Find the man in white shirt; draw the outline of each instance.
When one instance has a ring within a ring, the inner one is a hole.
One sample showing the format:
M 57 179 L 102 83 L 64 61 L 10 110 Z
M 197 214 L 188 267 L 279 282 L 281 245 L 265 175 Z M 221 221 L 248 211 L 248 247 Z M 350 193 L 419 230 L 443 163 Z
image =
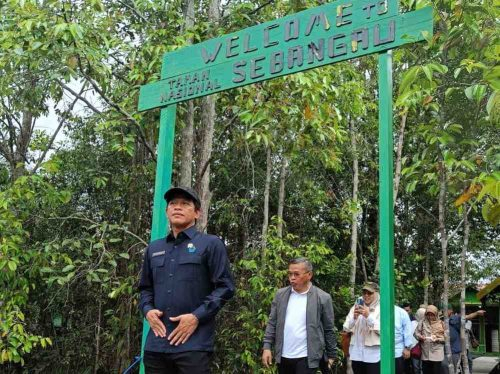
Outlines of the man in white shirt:
M 410 357 L 410 350 L 413 344 L 413 331 L 409 315 L 405 310 L 395 305 L 394 315 L 395 333 L 395 362 L 396 374 L 404 374 L 405 369 L 404 360 L 409 359 Z
M 289 262 L 288 275 L 290 286 L 278 290 L 273 301 L 269 318 L 264 337 L 264 347 L 262 357 L 262 362 L 265 367 L 270 367 L 273 357 L 272 348 L 274 348 L 275 359 L 278 365 L 278 374 L 315 374 L 325 353 L 328 361 L 328 366 L 332 367 L 336 354 L 336 341 L 334 333 L 334 316 L 331 296 L 311 283 L 313 272 L 312 264 L 305 258 L 297 258 Z

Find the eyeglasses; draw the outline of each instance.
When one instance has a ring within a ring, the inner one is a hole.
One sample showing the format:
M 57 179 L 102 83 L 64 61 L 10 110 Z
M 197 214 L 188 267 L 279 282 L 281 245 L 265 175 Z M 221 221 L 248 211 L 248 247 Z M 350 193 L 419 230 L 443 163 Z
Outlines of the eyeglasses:
M 365 294 L 367 295 L 371 295 L 374 293 L 367 290 L 362 290 L 362 294 L 365 295 Z
M 297 272 L 288 272 L 288 277 L 290 278 L 295 277 L 293 278 L 297 278 L 305 274 L 310 273 L 308 272 L 301 273 Z

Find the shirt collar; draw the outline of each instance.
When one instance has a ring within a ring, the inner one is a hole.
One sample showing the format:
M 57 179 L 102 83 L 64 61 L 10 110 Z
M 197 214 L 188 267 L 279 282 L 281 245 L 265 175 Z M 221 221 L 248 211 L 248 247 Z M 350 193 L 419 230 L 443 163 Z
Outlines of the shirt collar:
M 307 294 L 310 290 L 312 286 L 312 283 L 310 283 L 307 290 L 303 292 L 298 292 L 293 289 L 294 288 L 290 286 L 291 288 L 291 292 L 298 295 L 303 295 Z
M 193 225 L 179 233 L 177 238 L 181 238 L 184 236 L 188 238 L 189 239 L 193 239 L 197 232 L 196 225 Z M 167 242 L 174 241 L 175 239 L 172 233 L 173 232 L 170 232 L 167 237 L 166 240 Z

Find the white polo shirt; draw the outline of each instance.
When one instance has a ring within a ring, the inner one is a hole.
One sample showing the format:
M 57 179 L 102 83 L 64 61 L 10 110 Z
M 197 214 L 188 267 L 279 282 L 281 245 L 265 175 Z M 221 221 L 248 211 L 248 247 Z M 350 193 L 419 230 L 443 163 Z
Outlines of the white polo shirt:
M 282 357 L 289 358 L 300 358 L 307 357 L 307 337 L 306 322 L 307 300 L 307 294 L 310 289 L 310 285 L 308 290 L 302 293 L 298 293 L 292 289 L 286 311 L 286 315 L 284 329 L 284 340 L 283 344 Z

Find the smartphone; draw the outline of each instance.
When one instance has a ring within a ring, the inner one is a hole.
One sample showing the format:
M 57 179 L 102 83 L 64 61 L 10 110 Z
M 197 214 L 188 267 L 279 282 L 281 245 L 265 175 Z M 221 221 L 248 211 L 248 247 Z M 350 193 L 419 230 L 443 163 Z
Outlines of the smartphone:
M 362 297 L 358 297 L 357 302 L 356 300 L 356 305 L 358 306 L 362 306 L 364 305 L 364 301 Z

